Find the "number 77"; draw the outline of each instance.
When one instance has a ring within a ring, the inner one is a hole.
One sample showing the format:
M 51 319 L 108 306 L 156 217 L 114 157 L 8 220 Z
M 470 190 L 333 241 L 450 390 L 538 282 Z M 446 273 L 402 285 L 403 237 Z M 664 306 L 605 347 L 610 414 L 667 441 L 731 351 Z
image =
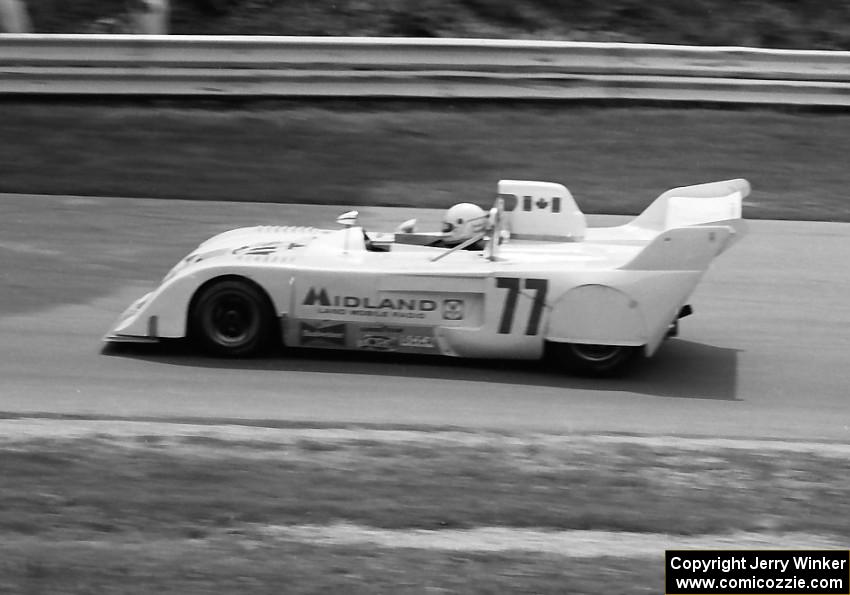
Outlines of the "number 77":
M 500 320 L 498 334 L 510 334 L 516 307 L 517 299 L 520 289 L 520 283 L 521 279 L 513 277 L 496 277 L 496 284 L 498 288 L 508 289 Z M 536 335 L 537 333 L 548 287 L 548 279 L 525 279 L 524 288 L 535 291 L 532 306 L 525 330 L 525 335 Z

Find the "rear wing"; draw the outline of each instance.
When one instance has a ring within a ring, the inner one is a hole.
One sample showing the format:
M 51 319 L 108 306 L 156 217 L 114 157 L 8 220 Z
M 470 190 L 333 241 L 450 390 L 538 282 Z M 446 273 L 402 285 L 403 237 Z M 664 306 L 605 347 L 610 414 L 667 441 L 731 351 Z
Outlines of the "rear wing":
M 732 179 L 717 182 L 674 188 L 663 193 L 639 215 L 626 224 L 613 227 L 588 228 L 586 220 L 569 191 L 561 184 L 516 180 L 501 180 L 495 215 L 491 215 L 491 238 L 500 237 L 500 230 L 505 229 L 511 238 L 565 242 L 616 242 L 645 244 L 645 248 L 621 268 L 635 270 L 705 270 L 712 259 L 745 234 L 746 225 L 742 218 L 742 206 L 751 189 L 746 179 Z M 488 251 L 489 259 L 497 259 L 498 243 L 491 240 Z
M 658 232 L 685 226 L 734 222 L 741 219 L 743 199 L 750 194 L 750 183 L 744 179 L 728 180 L 670 189 L 662 194 L 637 217 L 627 225 Z
M 629 262 L 620 268 L 626 270 L 654 271 L 658 270 L 673 271 L 702 271 L 707 269 L 712 260 L 729 246 L 738 233 L 733 227 L 725 225 L 701 225 L 699 226 L 683 227 L 667 230 L 660 234 Z

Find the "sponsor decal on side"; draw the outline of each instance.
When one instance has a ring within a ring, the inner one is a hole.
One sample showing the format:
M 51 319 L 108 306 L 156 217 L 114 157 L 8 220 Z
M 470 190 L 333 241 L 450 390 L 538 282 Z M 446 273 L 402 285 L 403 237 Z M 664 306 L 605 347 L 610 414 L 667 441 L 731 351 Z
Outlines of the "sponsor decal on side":
M 433 337 L 426 335 L 405 335 L 399 338 L 399 346 L 403 348 L 425 349 L 430 350 L 436 349 Z
M 443 301 L 442 315 L 445 320 L 462 320 L 464 317 L 464 301 L 459 299 L 447 299 Z
M 394 337 L 379 335 L 362 335 L 357 343 L 358 348 L 367 350 L 384 351 L 391 351 L 395 349 L 397 345 L 397 339 Z
M 364 350 L 383 351 L 396 351 L 399 345 L 398 340 L 400 333 L 404 331 L 403 327 L 379 325 L 381 326 L 368 326 L 359 328 L 359 338 L 357 341 L 357 347 Z
M 432 329 L 427 327 L 377 326 L 365 326 L 358 329 L 358 338 L 356 342 L 357 347 L 364 350 L 412 352 L 433 351 L 438 350 L 435 342 Z
M 334 347 L 346 347 L 347 329 L 345 324 L 337 323 L 329 324 L 325 323 L 313 324 L 301 322 L 299 332 L 299 343 L 302 345 L 316 345 Z
M 310 287 L 301 305 L 317 307 L 317 314 L 332 315 L 341 315 L 355 317 L 421 319 L 425 319 L 429 313 L 438 311 L 439 306 L 437 301 L 425 298 L 411 297 L 379 298 L 329 294 L 326 288 Z

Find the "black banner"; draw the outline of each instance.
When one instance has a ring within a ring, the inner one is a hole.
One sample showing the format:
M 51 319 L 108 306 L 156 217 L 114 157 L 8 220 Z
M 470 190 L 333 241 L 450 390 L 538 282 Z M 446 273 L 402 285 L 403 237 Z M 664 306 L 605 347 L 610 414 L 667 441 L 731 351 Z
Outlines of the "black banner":
M 667 550 L 665 564 L 665 594 L 670 595 L 772 595 L 776 594 L 797 595 L 850 595 L 850 551 L 841 550 Z

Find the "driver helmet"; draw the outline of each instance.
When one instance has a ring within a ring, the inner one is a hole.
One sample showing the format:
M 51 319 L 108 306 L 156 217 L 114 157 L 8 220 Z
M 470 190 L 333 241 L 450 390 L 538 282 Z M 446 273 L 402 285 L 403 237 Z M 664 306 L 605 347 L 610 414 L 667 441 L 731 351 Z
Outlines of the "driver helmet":
M 442 221 L 442 229 L 443 239 L 446 243 L 459 244 L 483 232 L 486 228 L 487 216 L 486 212 L 478 206 L 470 203 L 459 203 L 449 208 L 444 214 Z

